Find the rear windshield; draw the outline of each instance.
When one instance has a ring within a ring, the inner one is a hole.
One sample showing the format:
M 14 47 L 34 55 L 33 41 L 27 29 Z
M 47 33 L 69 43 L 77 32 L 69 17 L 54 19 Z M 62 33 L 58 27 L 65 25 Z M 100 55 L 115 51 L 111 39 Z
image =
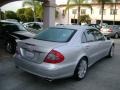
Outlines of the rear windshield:
M 75 34 L 76 30 L 63 28 L 49 28 L 46 30 L 44 30 L 37 35 L 36 34 L 35 39 L 47 41 L 58 42 L 67 42 L 71 39 L 74 34 Z
M 102 28 L 106 28 L 107 29 L 111 27 L 110 25 L 105 25 L 103 26 L 102 27 Z

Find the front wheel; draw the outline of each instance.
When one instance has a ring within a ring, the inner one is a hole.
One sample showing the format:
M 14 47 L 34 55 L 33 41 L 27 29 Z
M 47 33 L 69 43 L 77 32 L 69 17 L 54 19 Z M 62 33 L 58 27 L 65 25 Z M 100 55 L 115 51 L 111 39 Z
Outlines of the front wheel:
M 113 44 L 109 51 L 108 56 L 110 58 L 114 56 L 114 46 Z
M 74 75 L 74 79 L 79 80 L 83 79 L 85 76 L 87 71 L 88 65 L 86 58 L 82 58 L 78 64 L 75 70 Z
M 119 34 L 117 32 L 114 36 L 115 39 L 118 39 L 119 38 Z
M 6 40 L 5 49 L 8 53 L 14 54 L 16 49 L 16 45 L 15 41 L 8 40 L 7 42 Z

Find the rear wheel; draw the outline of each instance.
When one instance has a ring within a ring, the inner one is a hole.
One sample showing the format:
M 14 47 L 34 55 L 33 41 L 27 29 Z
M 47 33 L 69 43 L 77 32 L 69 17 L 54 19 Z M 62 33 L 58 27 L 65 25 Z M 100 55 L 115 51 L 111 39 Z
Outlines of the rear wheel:
M 117 32 L 114 36 L 115 39 L 119 38 L 119 34 Z
M 74 79 L 79 80 L 83 79 L 85 76 L 87 71 L 88 65 L 86 58 L 82 58 L 78 64 L 75 70 L 74 75 Z
M 5 50 L 9 53 L 14 54 L 16 49 L 16 42 L 15 41 L 7 40 L 5 46 Z

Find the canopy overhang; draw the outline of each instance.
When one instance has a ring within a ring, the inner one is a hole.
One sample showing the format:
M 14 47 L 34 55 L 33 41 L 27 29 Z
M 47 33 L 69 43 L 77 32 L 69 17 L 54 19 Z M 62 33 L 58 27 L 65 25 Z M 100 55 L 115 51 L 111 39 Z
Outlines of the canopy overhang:
M 16 1 L 22 1 L 20 0 L 0 0 L 0 7 L 8 3 Z M 39 1 L 43 2 L 47 0 L 39 0 Z

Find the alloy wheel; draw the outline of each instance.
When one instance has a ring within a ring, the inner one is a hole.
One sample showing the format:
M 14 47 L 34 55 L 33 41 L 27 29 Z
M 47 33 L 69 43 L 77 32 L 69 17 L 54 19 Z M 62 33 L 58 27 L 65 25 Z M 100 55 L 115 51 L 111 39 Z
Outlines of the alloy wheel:
M 78 71 L 78 77 L 82 79 L 83 78 L 84 78 L 87 71 L 87 64 L 86 60 L 82 60 L 79 66 Z

